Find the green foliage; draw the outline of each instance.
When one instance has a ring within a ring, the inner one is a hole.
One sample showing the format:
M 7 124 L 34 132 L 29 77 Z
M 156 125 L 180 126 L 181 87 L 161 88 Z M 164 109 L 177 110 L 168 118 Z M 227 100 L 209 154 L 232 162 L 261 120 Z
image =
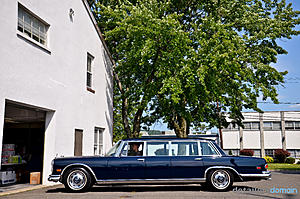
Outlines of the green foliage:
M 274 161 L 274 159 L 273 158 L 269 156 L 265 156 L 264 159 L 265 159 L 267 163 L 273 163 Z
M 232 150 L 230 150 L 228 154 L 229 155 L 233 155 Z
M 287 157 L 285 161 L 285 163 L 292 164 L 296 163 L 295 162 L 295 158 L 291 157 Z
M 204 122 L 212 126 L 226 126 L 227 122 L 221 112 L 228 112 L 235 123 L 240 125 L 243 118 L 241 111 L 246 108 L 261 111 L 257 106 L 257 98 L 261 95 L 263 100 L 270 99 L 277 104 L 277 91 L 276 86 L 283 84 L 286 71 L 280 72 L 270 65 L 276 63 L 278 55 L 287 53 L 282 47 L 277 44 L 278 39 L 291 39 L 293 35 L 299 34 L 295 27 L 299 22 L 299 12 L 292 9 L 291 4 L 286 4 L 285 0 L 236 0 L 200 1 L 196 0 L 186 1 L 164 0 L 128 0 L 116 1 L 97 1 L 92 5 L 99 25 L 103 33 L 116 64 L 114 70 L 116 88 L 114 92 L 116 109 L 115 118 L 120 118 L 117 125 L 125 131 L 127 137 L 134 137 L 138 135 L 142 125 L 149 126 L 158 119 L 162 118 L 179 137 L 185 137 L 191 128 L 196 128 Z

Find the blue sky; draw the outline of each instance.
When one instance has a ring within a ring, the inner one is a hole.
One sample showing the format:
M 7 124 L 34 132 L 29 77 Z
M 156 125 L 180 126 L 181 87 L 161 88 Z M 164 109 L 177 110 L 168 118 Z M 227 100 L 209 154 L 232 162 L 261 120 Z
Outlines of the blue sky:
M 279 71 L 288 71 L 288 74 L 286 76 L 286 82 L 283 87 L 281 86 L 278 87 L 278 96 L 279 102 L 284 104 L 272 104 L 273 103 L 267 104 L 263 103 L 259 104 L 259 108 L 260 108 L 264 111 L 300 111 L 300 35 L 289 40 L 285 39 L 278 40 L 278 44 L 288 51 L 288 55 L 282 55 L 278 56 L 277 64 L 272 65 Z M 151 129 L 161 130 L 163 131 L 168 130 L 166 124 L 161 123 L 157 123 L 153 125 L 152 124 Z M 300 0 L 289 0 L 293 5 L 294 10 L 300 10 Z M 298 26 L 297 29 L 300 30 L 300 26 Z M 286 105 L 285 103 L 290 103 Z
M 285 39 L 281 40 L 278 40 L 279 45 L 288 51 L 288 55 L 282 55 L 278 56 L 278 61 L 274 66 L 277 70 L 282 71 L 288 70 L 288 74 L 286 76 L 286 82 L 283 87 L 281 86 L 278 87 L 278 94 L 279 94 L 278 98 L 281 103 L 292 103 L 290 104 L 278 104 L 280 105 L 272 104 L 260 104 L 259 107 L 264 111 L 273 111 L 280 110 L 284 111 L 287 110 L 300 111 L 300 52 L 300 35 L 289 40 Z M 291 0 L 286 2 L 292 2 L 294 10 L 300 10 L 300 0 Z M 298 25 L 297 29 L 300 30 L 300 28 Z M 299 104 L 292 104 L 297 103 Z

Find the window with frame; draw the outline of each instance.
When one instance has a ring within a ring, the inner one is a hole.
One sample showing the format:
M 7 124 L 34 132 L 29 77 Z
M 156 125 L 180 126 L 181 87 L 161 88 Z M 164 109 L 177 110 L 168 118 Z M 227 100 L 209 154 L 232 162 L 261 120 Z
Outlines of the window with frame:
M 213 148 L 209 142 L 200 142 L 201 149 L 202 155 L 218 155 L 217 151 Z
M 148 142 L 147 145 L 147 156 L 168 156 L 169 154 L 169 143 L 167 142 Z
M 103 135 L 104 129 L 102 128 L 98 128 L 96 127 L 94 131 L 94 155 L 104 155 L 103 146 Z
M 144 143 L 142 142 L 130 142 L 126 143 L 123 147 L 123 148 L 121 152 L 121 156 L 143 156 Z
M 259 130 L 260 128 L 260 123 L 258 122 L 247 122 L 243 123 L 244 125 L 244 129 L 247 130 Z
M 49 26 L 44 22 L 42 20 L 35 16 L 29 11 L 21 5 L 19 3 L 18 8 L 18 23 L 17 27 L 18 31 L 22 32 L 23 33 L 27 36 L 45 46 L 47 45 L 47 33 Z
M 198 148 L 198 143 L 196 142 L 172 142 L 171 145 L 171 155 L 174 156 L 188 156 L 199 155 Z
M 263 129 L 266 130 L 281 130 L 281 122 L 263 122 Z
M 88 88 L 92 88 L 92 68 L 94 57 L 90 54 L 88 52 L 87 57 L 87 81 L 86 83 Z
M 285 129 L 290 130 L 296 130 L 300 129 L 300 121 L 286 121 L 285 124 Z

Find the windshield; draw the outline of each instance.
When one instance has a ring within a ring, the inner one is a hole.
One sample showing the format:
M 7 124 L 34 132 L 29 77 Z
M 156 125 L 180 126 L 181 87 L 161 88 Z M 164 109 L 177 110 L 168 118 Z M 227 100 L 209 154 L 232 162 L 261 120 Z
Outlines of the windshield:
M 121 143 L 121 141 L 118 141 L 106 154 L 105 156 L 114 156 Z

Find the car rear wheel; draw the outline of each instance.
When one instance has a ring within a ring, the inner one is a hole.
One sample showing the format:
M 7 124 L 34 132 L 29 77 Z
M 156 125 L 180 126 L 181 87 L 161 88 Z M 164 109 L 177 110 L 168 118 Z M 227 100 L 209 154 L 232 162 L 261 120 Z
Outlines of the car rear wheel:
M 89 190 L 92 186 L 92 179 L 90 174 L 85 169 L 80 167 L 75 167 L 77 168 L 71 168 L 70 170 L 66 171 L 66 175 L 65 173 L 64 178 L 63 184 L 64 184 L 66 189 L 71 192 L 83 192 Z
M 207 185 L 211 188 L 216 191 L 227 191 L 230 189 L 231 189 L 233 182 L 233 176 L 231 172 L 227 170 L 219 169 L 217 170 L 213 170 L 208 173 L 207 177 Z

